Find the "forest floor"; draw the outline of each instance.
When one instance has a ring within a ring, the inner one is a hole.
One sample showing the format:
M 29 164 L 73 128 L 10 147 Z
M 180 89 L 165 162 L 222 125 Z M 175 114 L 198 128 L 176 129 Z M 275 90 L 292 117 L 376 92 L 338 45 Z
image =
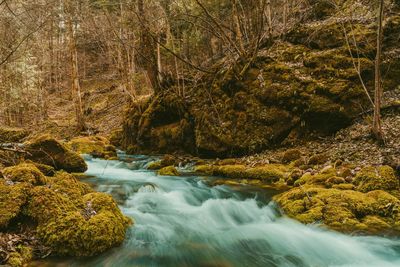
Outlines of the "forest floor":
M 91 135 L 95 134 L 107 136 L 114 130 L 120 127 L 123 119 L 124 110 L 128 102 L 128 98 L 121 87 L 118 81 L 114 80 L 87 80 L 82 83 L 82 98 L 84 105 L 84 110 L 86 122 L 89 130 L 83 134 Z M 67 97 L 70 91 L 63 90 L 49 95 L 47 99 L 48 107 L 48 119 L 32 128 L 34 133 L 47 133 L 59 139 L 70 139 L 83 133 L 76 132 L 75 125 L 75 115 L 73 102 L 71 96 Z

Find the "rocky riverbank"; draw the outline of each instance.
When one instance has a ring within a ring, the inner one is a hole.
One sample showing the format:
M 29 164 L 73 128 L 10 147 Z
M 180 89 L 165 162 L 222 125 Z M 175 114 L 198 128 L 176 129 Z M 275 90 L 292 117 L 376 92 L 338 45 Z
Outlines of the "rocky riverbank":
M 48 256 L 91 256 L 96 255 L 122 243 L 125 237 L 126 230 L 132 221 L 123 215 L 112 197 L 104 193 L 97 193 L 88 185 L 77 180 L 71 172 L 86 172 L 87 166 L 82 157 L 55 139 L 49 136 L 40 136 L 23 142 L 28 134 L 21 135 L 19 131 L 2 129 L 1 134 L 2 142 L 17 142 L 18 145 L 10 146 L 6 149 L 0 150 L 0 256 L 0 263 L 12 266 L 22 266 L 34 258 L 40 258 Z

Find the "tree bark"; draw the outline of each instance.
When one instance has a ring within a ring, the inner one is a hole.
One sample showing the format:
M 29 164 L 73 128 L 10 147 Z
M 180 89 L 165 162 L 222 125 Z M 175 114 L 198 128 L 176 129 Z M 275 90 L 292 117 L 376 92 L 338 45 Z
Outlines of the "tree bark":
M 155 46 L 155 42 L 152 37 L 146 16 L 144 8 L 144 0 L 137 0 L 138 15 L 138 19 L 139 19 L 141 23 L 140 32 L 140 51 L 142 52 L 139 58 L 140 64 L 145 70 L 147 74 L 148 78 L 155 93 L 158 93 L 161 89 L 157 64 L 157 61 L 155 53 L 156 49 Z
M 78 60 L 78 56 L 76 44 L 76 38 L 73 26 L 73 21 L 74 13 L 71 6 L 68 6 L 67 24 L 69 39 L 70 60 L 71 66 L 71 86 L 75 108 L 76 121 L 77 125 L 77 130 L 82 131 L 86 130 L 86 126 L 83 111 L 80 82 L 79 79 Z
M 375 95 L 374 93 L 375 98 L 374 100 L 375 104 L 374 109 L 373 128 L 373 132 L 377 140 L 383 141 L 383 133 L 381 123 L 381 105 L 383 92 L 381 74 L 381 55 L 382 51 L 383 29 L 382 27 L 384 14 L 383 10 L 384 6 L 384 0 L 380 0 L 379 4 L 378 19 L 377 42 L 377 47 L 375 65 Z

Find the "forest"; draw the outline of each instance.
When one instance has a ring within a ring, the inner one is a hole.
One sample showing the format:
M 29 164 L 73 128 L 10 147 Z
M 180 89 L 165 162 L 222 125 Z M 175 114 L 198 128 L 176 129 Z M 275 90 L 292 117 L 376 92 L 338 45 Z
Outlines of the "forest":
M 116 266 L 162 266 L 269 267 L 400 266 L 400 0 L 0 0 L 0 266 Z

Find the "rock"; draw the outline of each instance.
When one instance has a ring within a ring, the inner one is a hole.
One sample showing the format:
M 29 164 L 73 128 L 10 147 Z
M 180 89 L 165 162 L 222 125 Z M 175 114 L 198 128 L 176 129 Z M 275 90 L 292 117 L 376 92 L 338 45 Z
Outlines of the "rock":
M 109 140 L 104 137 L 98 136 L 91 136 L 87 137 L 81 137 L 75 138 L 68 142 L 67 145 L 71 150 L 80 154 L 89 154 L 96 158 L 103 158 L 105 159 L 114 158 L 117 156 L 116 152 L 116 148 L 112 145 L 111 145 Z
M 84 172 L 87 170 L 87 166 L 83 158 L 76 153 L 70 150 L 65 146 L 55 139 L 49 136 L 45 135 L 29 141 L 26 145 L 26 149 L 29 153 L 25 158 L 37 163 L 48 165 L 53 167 L 57 170 L 64 170 L 68 172 Z
M 47 180 L 43 173 L 38 169 L 35 165 L 27 163 L 23 163 L 16 166 L 8 167 L 3 170 L 3 174 L 4 178 L 16 183 L 18 182 L 21 183 L 27 183 L 33 185 L 41 185 L 45 184 Z
M 24 162 L 27 163 L 32 164 L 37 168 L 46 176 L 54 176 L 56 172 L 56 169 L 55 171 L 54 167 L 47 165 L 38 163 L 28 160 Z
M 158 170 L 162 168 L 163 168 L 161 161 L 155 161 L 153 162 L 152 162 L 147 165 L 147 169 L 150 170 Z
M 165 176 L 178 176 L 180 175 L 177 169 L 173 166 L 167 166 L 169 167 L 165 167 L 161 169 L 157 172 L 158 175 Z
M 26 183 L 11 184 L 7 183 L 5 179 L 0 179 L 0 229 L 5 229 L 13 219 L 15 219 L 20 213 L 27 200 L 30 187 L 30 185 Z
M 89 256 L 96 255 L 103 252 L 108 249 L 121 244 L 124 239 L 127 227 L 130 225 L 131 221 L 122 214 L 114 200 L 108 195 L 104 193 L 93 193 L 89 186 L 79 182 L 71 175 L 66 173 L 60 173 L 53 178 L 51 178 L 45 186 L 37 186 L 31 189 L 30 198 L 27 204 L 24 216 L 28 216 L 37 223 L 37 235 L 43 243 L 45 245 L 51 248 L 53 254 L 63 256 Z
M 0 127 L 0 143 L 20 143 L 25 138 L 29 135 L 29 132 L 23 129 L 15 128 Z
M 357 187 L 357 190 L 363 192 L 367 192 L 375 190 L 395 190 L 399 189 L 399 181 L 395 174 L 394 170 L 388 166 L 383 166 L 375 168 L 376 167 L 366 167 L 361 170 L 356 176 L 353 182 Z
M 171 155 L 167 155 L 164 155 L 162 159 L 158 161 L 152 162 L 147 166 L 147 169 L 150 170 L 157 170 L 161 169 L 165 167 L 177 165 L 179 162 L 177 158 Z
M 210 175 L 218 176 L 231 179 L 243 179 L 262 180 L 263 182 L 274 183 L 280 180 L 285 180 L 287 175 L 286 173 L 289 171 L 286 166 L 277 164 L 268 164 L 263 166 L 253 167 L 246 167 L 248 166 L 237 164 L 239 165 L 224 165 L 220 166 L 204 165 L 196 166 L 195 172 L 203 174 Z
M 325 181 L 325 184 L 329 187 L 333 187 L 331 186 L 336 185 L 346 183 L 345 179 L 341 177 L 334 176 L 329 178 Z
M 319 173 L 313 174 L 311 172 L 307 172 L 299 179 L 293 184 L 296 186 L 309 184 L 307 185 L 326 185 L 326 182 L 328 179 L 336 176 L 336 170 L 333 168 L 329 168 L 328 170 L 323 173 Z
M 329 159 L 328 155 L 324 153 L 319 153 L 321 154 L 316 154 L 310 157 L 308 161 L 308 164 L 313 165 L 321 165 L 327 162 Z
M 303 175 L 303 171 L 300 169 L 295 169 L 290 173 L 289 178 L 287 181 L 287 185 L 294 185 L 295 182 Z
M 400 206 L 400 200 L 385 191 L 377 190 L 366 193 L 350 190 L 327 189 L 318 187 L 308 186 L 304 186 L 300 188 L 295 188 L 273 198 L 288 216 L 306 224 L 320 222 L 334 230 L 346 233 L 351 233 L 355 231 L 360 231 L 371 234 L 386 233 L 400 233 L 400 228 L 395 226 L 400 217 L 396 211 Z
M 282 157 L 282 162 L 285 163 L 289 163 L 293 161 L 295 161 L 301 158 L 302 154 L 300 150 L 296 149 L 288 149 L 290 150 L 286 150 Z

